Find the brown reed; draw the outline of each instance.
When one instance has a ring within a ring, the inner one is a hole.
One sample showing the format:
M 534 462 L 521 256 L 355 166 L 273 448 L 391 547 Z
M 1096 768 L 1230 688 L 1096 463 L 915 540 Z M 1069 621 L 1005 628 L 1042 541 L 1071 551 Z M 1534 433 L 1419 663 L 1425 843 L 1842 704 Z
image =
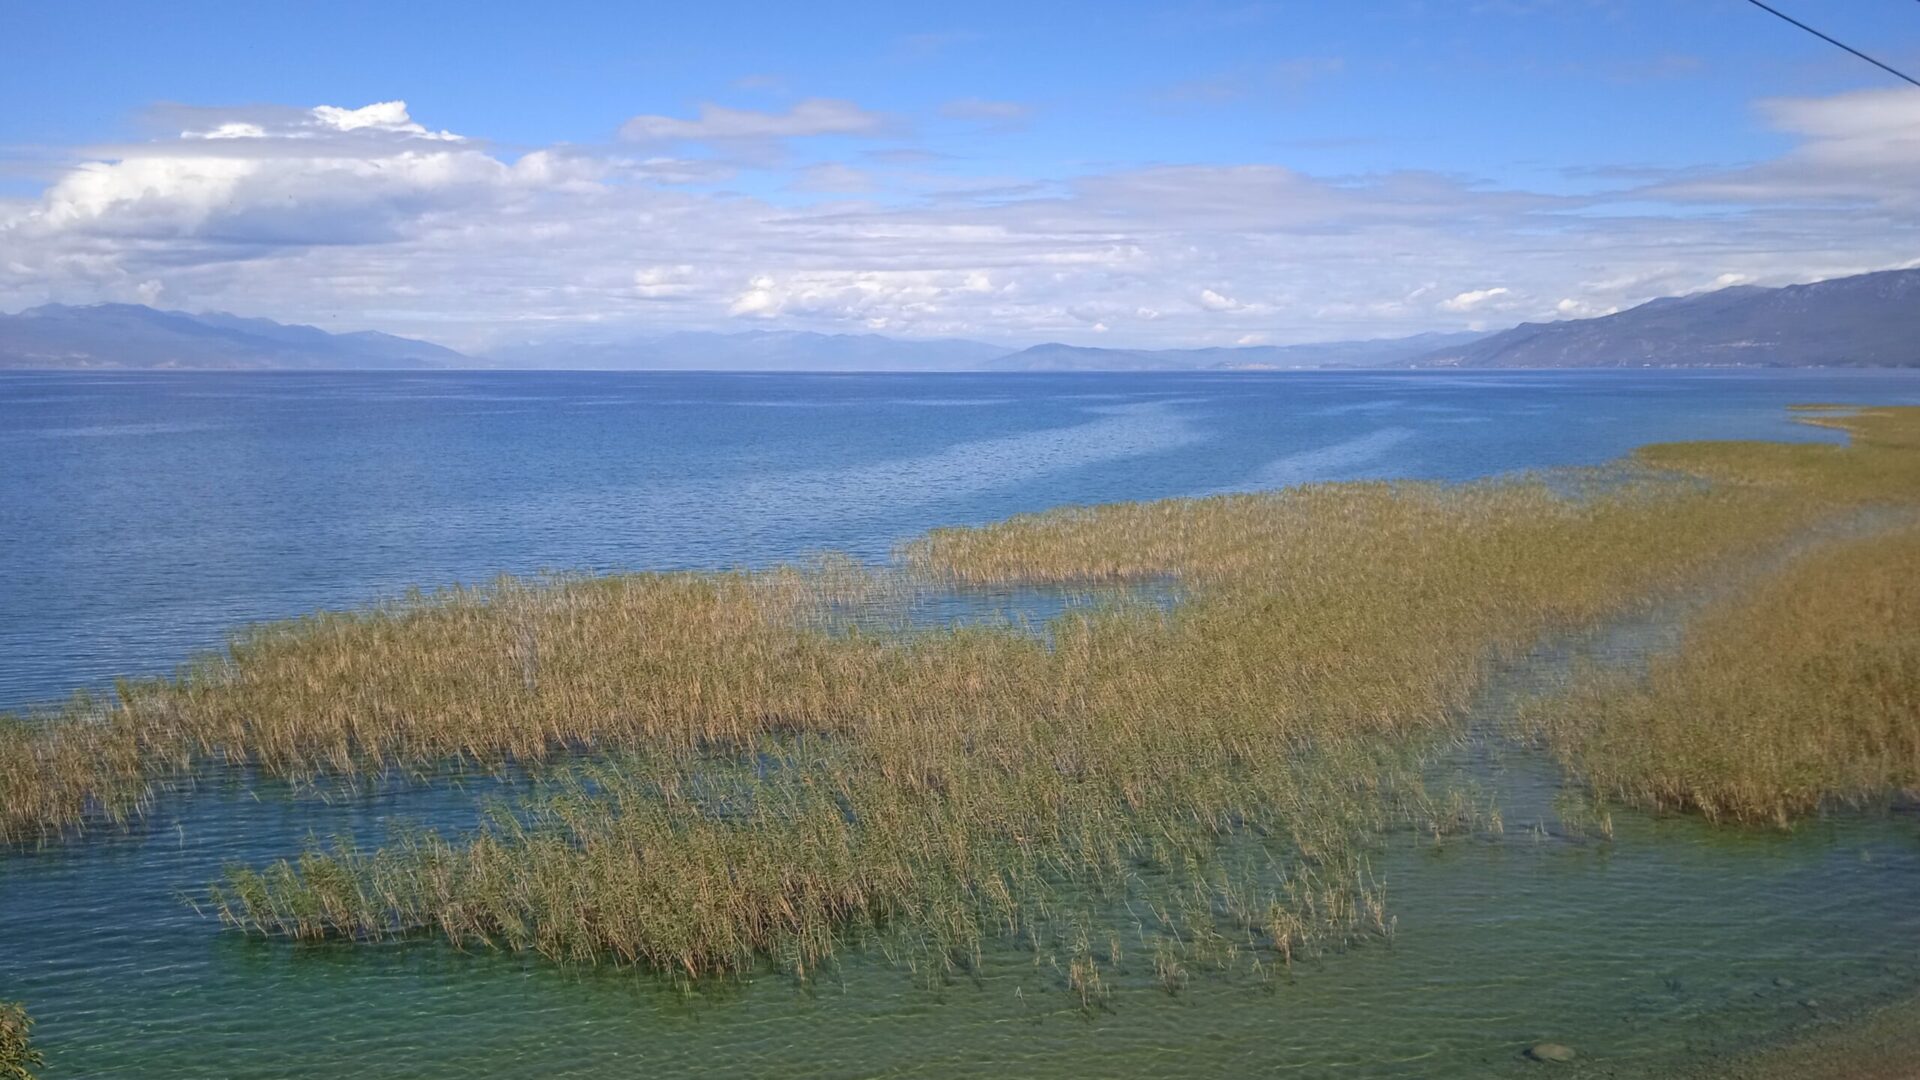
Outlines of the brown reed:
M 1920 496 L 1920 409 L 1880 409 L 1818 420 L 1852 432 L 1851 446 L 1702 443 L 1651 447 L 1615 469 L 1468 483 L 1315 485 L 1269 494 L 1060 510 L 970 530 L 935 530 L 900 553 L 911 579 L 954 587 L 1176 579 L 1182 599 L 1170 609 L 1122 602 L 1067 612 L 1035 634 L 1011 625 L 876 636 L 822 616 L 831 607 L 890 602 L 900 577 L 838 560 L 765 572 L 514 580 L 254 628 L 171 679 L 122 684 L 112 701 L 78 698 L 54 714 L 0 723 L 0 840 L 47 839 L 88 823 L 137 817 L 157 784 L 227 763 L 294 778 L 362 774 L 451 762 L 555 768 L 559 794 L 506 813 L 474 838 L 415 837 L 382 852 L 318 851 L 260 872 L 237 870 L 216 901 L 234 923 L 293 936 L 378 937 L 432 926 L 455 941 L 537 951 L 560 959 L 643 963 L 696 976 L 740 971 L 769 956 L 800 973 L 816 968 L 846 935 L 872 932 L 933 966 L 961 963 L 990 928 L 1024 936 L 1057 957 L 1065 984 L 1091 1005 L 1098 997 L 1099 951 L 1062 907 L 1064 894 L 1137 900 L 1155 913 L 1145 947 L 1170 985 L 1189 962 L 1293 953 L 1391 928 L 1365 866 L 1367 838 L 1398 821 L 1453 829 L 1459 806 L 1427 800 L 1415 781 L 1419 748 L 1451 733 L 1492 657 L 1632 608 L 1774 548 L 1814 524 Z M 565 766 L 585 751 L 611 763 L 582 774 Z
M 1590 671 L 1563 693 L 1532 704 L 1525 715 L 1526 731 L 1545 742 L 1576 776 L 1607 797 L 1656 808 L 1696 810 L 1708 817 L 1783 825 L 1828 803 L 1860 804 L 1897 792 L 1920 793 L 1920 555 L 1920 529 L 1912 529 L 1815 548 L 1754 590 L 1721 603 L 1691 626 L 1678 650 L 1654 660 L 1648 674 Z

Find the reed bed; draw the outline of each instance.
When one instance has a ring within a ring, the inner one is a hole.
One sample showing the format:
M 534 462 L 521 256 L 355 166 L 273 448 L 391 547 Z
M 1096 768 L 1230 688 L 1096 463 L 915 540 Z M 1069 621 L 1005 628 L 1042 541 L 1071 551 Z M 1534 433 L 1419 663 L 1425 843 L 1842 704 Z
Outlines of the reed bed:
M 766 572 L 511 580 L 255 628 L 170 679 L 123 683 L 112 701 L 78 698 L 55 713 L 0 723 L 0 840 L 50 841 L 88 824 L 137 817 L 155 788 L 210 766 L 243 765 L 296 780 L 458 764 L 524 766 L 549 775 L 559 792 L 505 810 L 473 837 L 412 836 L 381 851 L 319 850 L 262 871 L 236 870 L 214 899 L 230 922 L 270 934 L 371 939 L 435 928 L 457 943 L 531 950 L 557 959 L 645 964 L 695 977 L 746 970 L 757 958 L 811 972 L 848 938 L 868 936 L 934 965 L 962 964 L 985 932 L 1021 934 L 1091 1003 L 1123 950 L 1089 904 L 1136 905 L 1139 951 L 1171 987 L 1193 961 L 1259 957 L 1262 964 L 1390 928 L 1379 888 L 1365 870 L 1368 839 L 1397 824 L 1475 828 L 1456 800 L 1430 798 L 1417 784 L 1419 750 L 1449 737 L 1494 656 L 1524 649 L 1544 634 L 1617 614 L 1773 548 L 1815 523 L 1920 496 L 1920 409 L 1818 418 L 1853 432 L 1853 445 L 1673 444 L 1589 477 L 1526 476 L 1472 484 L 1330 484 L 1266 494 L 1062 510 L 975 529 L 938 530 L 901 550 L 898 571 L 872 571 L 840 558 Z M 832 612 L 895 597 L 906 578 L 957 588 L 1175 580 L 1178 604 L 1112 603 L 1062 614 L 1037 634 L 1009 625 L 873 635 Z
M 15 1002 L 0 1002 L 0 1080 L 34 1080 L 34 1070 L 44 1066 L 44 1058 L 31 1046 L 31 1030 L 34 1023 L 22 1004 Z
M 853 938 L 868 941 L 932 975 L 972 965 L 989 933 L 1020 938 L 1061 968 L 1064 982 L 1090 1002 L 1102 978 L 1129 950 L 1186 963 L 1236 950 L 1281 966 L 1328 945 L 1390 930 L 1378 885 L 1367 874 L 1358 838 L 1379 828 L 1393 805 L 1417 801 L 1417 788 L 1380 793 L 1346 779 L 1378 776 L 1381 764 L 1322 760 L 1310 771 L 1276 764 L 1224 779 L 1177 774 L 1130 794 L 1111 783 L 1036 767 L 1012 772 L 981 762 L 949 769 L 936 794 L 898 785 L 877 772 L 865 747 L 798 738 L 746 757 L 628 755 L 569 773 L 553 792 L 498 813 L 480 834 L 452 841 L 424 832 L 372 852 L 319 848 L 261 871 L 235 869 L 210 897 L 228 923 L 292 938 L 380 939 L 431 928 L 455 943 L 530 951 L 563 962 L 642 964 L 690 978 L 750 972 L 766 961 L 804 978 Z M 1136 930 L 1124 947 L 1111 912 L 1127 908 Z
M 1899 792 L 1920 793 L 1920 528 L 1815 548 L 1750 592 L 1721 603 L 1691 626 L 1677 650 L 1654 659 L 1646 676 L 1590 670 L 1563 693 L 1530 705 L 1522 716 L 1526 732 L 1549 746 L 1571 772 L 1604 796 L 1659 809 L 1691 809 L 1711 818 L 1783 825 L 1828 803 L 1861 804 Z

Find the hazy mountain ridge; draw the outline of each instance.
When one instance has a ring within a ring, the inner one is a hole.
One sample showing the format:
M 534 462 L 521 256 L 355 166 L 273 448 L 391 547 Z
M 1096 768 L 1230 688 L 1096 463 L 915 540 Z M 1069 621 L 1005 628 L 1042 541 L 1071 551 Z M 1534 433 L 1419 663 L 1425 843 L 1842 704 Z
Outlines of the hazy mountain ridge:
M 687 331 L 610 341 L 532 343 L 472 356 L 429 342 L 370 331 L 335 334 L 318 328 L 221 313 L 190 314 L 129 304 L 45 305 L 11 316 L 0 314 L 0 368 L 293 370 L 493 368 L 617 370 L 858 371 L 1167 371 L 1387 367 L 1532 368 L 1677 366 L 1920 367 L 1920 269 L 1879 272 L 1776 288 L 1738 286 L 1695 295 L 1656 299 L 1610 316 L 1550 323 L 1527 323 L 1496 333 L 1428 333 L 1399 338 L 1292 345 L 1157 349 L 1116 349 L 1049 342 L 1021 349 L 963 339 L 899 339 L 879 335 L 763 330 L 729 333 Z
M 944 371 L 1150 371 L 1388 365 L 1440 348 L 1482 338 L 1484 333 L 1428 333 L 1406 338 L 1280 346 L 1213 347 L 1190 349 L 1113 349 L 1051 342 L 1019 349 L 962 339 L 897 339 L 874 334 L 854 335 L 785 331 L 752 331 L 733 334 L 686 332 L 613 343 L 555 343 L 500 349 L 487 355 L 499 367 L 530 368 L 878 371 L 889 370 Z
M 758 330 L 735 333 L 687 331 L 608 342 L 563 342 L 531 344 L 494 350 L 485 356 L 491 366 L 511 368 L 619 370 L 807 370 L 824 371 L 975 370 L 1011 351 L 1004 346 L 962 339 L 897 339 L 875 334 L 826 334 L 804 331 Z
M 1481 332 L 1440 333 L 1432 332 L 1405 337 L 1278 346 L 1244 346 L 1154 350 L 1105 348 L 1046 343 L 1003 356 L 987 365 L 994 370 L 1067 371 L 1072 370 L 1185 370 L 1396 366 L 1436 349 L 1460 346 L 1487 336 Z
M 471 357 L 436 344 L 373 331 L 334 334 L 312 327 L 217 313 L 191 314 L 128 304 L 75 306 L 48 304 L 12 316 L 0 315 L 0 368 L 118 369 L 137 370 L 190 369 L 256 370 L 389 369 L 431 369 L 475 366 Z
M 1544 324 L 1526 323 L 1467 345 L 1440 349 L 1415 359 L 1421 367 L 1524 368 L 1679 366 L 1865 367 L 1920 367 L 1920 268 L 1878 272 L 1778 288 L 1739 286 L 1683 297 L 1660 298 L 1609 316 Z

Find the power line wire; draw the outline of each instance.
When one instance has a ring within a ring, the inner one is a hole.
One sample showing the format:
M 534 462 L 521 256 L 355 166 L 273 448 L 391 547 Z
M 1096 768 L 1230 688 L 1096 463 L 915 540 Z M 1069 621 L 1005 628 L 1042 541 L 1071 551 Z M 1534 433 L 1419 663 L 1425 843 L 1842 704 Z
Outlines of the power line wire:
M 1778 10 L 1759 0 L 1747 0 L 1753 5 L 1869 63 L 1919 88 L 1920 80 L 1915 78 L 1840 41 Z

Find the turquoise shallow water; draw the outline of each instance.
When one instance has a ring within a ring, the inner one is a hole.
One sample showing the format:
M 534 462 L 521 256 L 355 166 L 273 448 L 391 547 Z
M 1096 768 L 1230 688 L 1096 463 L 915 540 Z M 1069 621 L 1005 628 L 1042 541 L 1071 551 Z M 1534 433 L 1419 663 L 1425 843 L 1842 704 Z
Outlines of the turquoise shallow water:
M 1909 811 L 1833 817 L 1778 835 L 1616 812 L 1613 842 L 1567 834 L 1551 810 L 1557 778 L 1536 756 L 1483 735 L 1440 768 L 1499 799 L 1505 832 L 1439 843 L 1411 834 L 1390 837 L 1373 861 L 1398 924 L 1394 937 L 1326 955 L 1271 981 L 1198 972 L 1179 995 L 1160 990 L 1142 949 L 1125 956 L 1105 1005 L 1084 1013 L 1048 959 L 1003 942 L 973 972 L 934 984 L 873 954 L 856 955 L 807 986 L 777 975 L 688 995 L 641 972 L 570 969 L 421 942 L 363 948 L 290 946 L 227 934 L 182 901 L 231 863 L 291 854 L 311 835 L 379 837 L 390 822 L 469 823 L 488 780 L 317 797 L 227 776 L 165 799 L 143 827 L 40 852 L 0 853 L 0 996 L 31 1003 L 53 1076 L 1210 1075 L 1496 1076 L 1540 1071 L 1518 1051 L 1546 1037 L 1582 1051 L 1568 1075 L 1656 1076 L 1920 990 L 1920 824 Z M 1651 438 L 1831 436 L 1787 422 L 1779 406 L 1807 399 L 1920 401 L 1920 378 L 1895 375 L 1606 375 L 1163 377 L 310 376 L 0 377 L 0 592 L 0 697 L 18 704 L 129 671 L 163 670 L 232 624 L 508 570 L 758 564 L 832 545 L 872 558 L 922 528 L 1054 505 L 1376 475 L 1458 478 L 1539 465 L 1597 463 Z M 933 616 L 1055 602 L 1017 596 L 932 605 Z M 1659 642 L 1657 625 L 1605 638 L 1613 652 Z M 1507 697 L 1491 693 L 1475 730 L 1494 726 Z
M 381 946 L 292 946 L 222 934 L 171 894 L 205 881 L 232 850 L 262 847 L 397 812 L 458 817 L 462 793 L 444 791 L 335 807 L 207 792 L 145 833 L 42 854 L 8 865 L 10 993 L 35 1002 L 55 1075 L 201 1076 L 754 1075 L 1287 1075 L 1452 1076 L 1524 1075 L 1521 1047 L 1545 1037 L 1579 1047 L 1581 1074 L 1653 1077 L 1920 989 L 1920 914 L 1911 901 L 1920 866 L 1912 819 L 1848 819 L 1814 823 L 1790 835 L 1740 833 L 1619 813 L 1613 842 L 1564 836 L 1539 797 L 1547 776 L 1520 754 L 1501 783 L 1509 821 L 1502 837 L 1434 841 L 1399 835 L 1375 861 L 1397 923 L 1395 937 L 1308 960 L 1274 981 L 1200 973 L 1177 996 L 1160 989 L 1140 949 L 1124 960 L 1107 1003 L 1085 1014 L 1048 960 L 1007 943 L 988 949 L 980 970 L 935 985 L 872 954 L 855 956 L 805 987 L 776 974 L 690 996 L 638 971 L 561 969 L 512 956 L 458 953 L 433 941 Z M 87 889 L 111 885 L 120 891 L 84 901 Z M 21 907 L 60 904 L 34 918 Z

